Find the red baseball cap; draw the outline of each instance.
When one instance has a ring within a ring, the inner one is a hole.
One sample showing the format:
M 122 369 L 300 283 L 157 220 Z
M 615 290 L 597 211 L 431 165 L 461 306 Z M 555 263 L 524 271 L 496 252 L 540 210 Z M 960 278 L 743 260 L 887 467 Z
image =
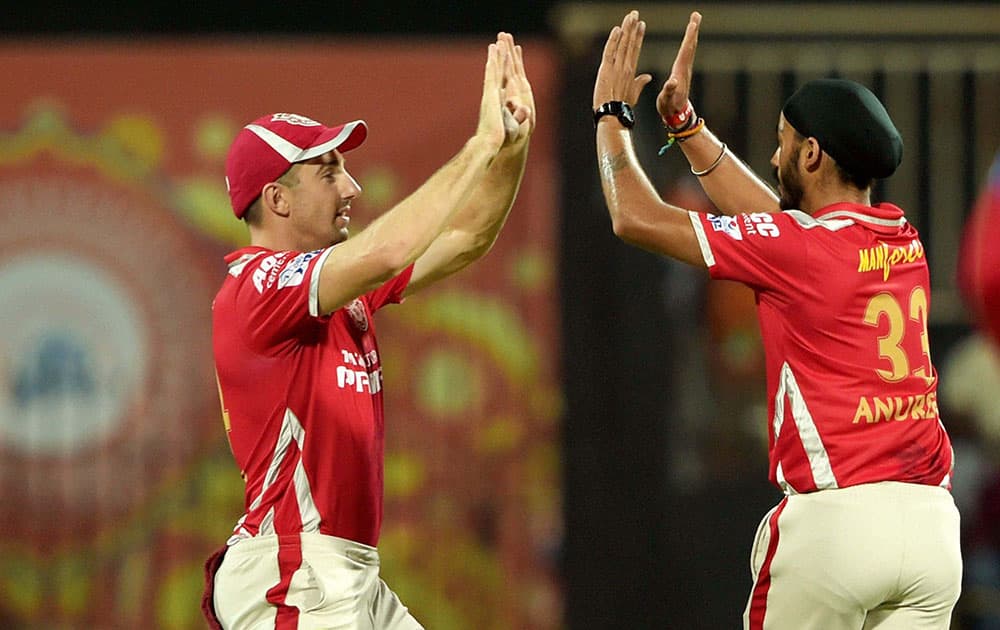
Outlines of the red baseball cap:
M 245 126 L 239 133 L 230 148 L 225 164 L 226 184 L 236 218 L 242 218 L 251 204 L 259 197 L 265 185 L 278 179 L 295 163 L 309 160 L 336 149 L 342 152 L 347 152 L 361 145 L 367 136 L 367 127 L 365 121 L 357 120 L 331 128 L 304 116 L 287 113 L 275 113 L 260 118 Z

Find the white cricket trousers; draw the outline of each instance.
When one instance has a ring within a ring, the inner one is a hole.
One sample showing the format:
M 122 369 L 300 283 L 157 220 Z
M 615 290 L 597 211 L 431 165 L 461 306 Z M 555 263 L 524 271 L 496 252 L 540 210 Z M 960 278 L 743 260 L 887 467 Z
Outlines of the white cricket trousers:
M 238 542 L 228 549 L 214 579 L 214 605 L 217 618 L 225 630 L 424 630 L 379 576 L 379 557 L 376 548 L 345 539 L 313 533 L 303 533 L 295 536 L 260 536 Z
M 754 582 L 743 620 L 745 630 L 947 630 L 960 592 L 962 567 L 958 512 L 950 492 L 939 487 L 893 482 L 883 482 L 785 497 L 760 523 L 751 554 L 751 571 Z

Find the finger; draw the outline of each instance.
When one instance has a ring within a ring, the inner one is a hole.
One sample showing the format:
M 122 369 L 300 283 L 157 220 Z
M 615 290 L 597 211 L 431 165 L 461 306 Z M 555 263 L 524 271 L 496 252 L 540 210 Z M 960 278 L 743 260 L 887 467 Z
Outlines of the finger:
M 610 33 L 603 52 L 602 59 L 602 64 L 606 62 L 609 66 L 614 63 L 615 55 L 619 45 L 622 34 L 622 30 L 620 26 L 615 26 Z
M 522 102 L 517 100 L 508 100 L 507 105 L 508 112 L 509 110 L 514 118 L 519 124 L 525 122 L 531 115 L 531 108 Z
M 513 88 L 515 91 L 518 86 L 518 80 L 514 73 L 513 60 L 512 52 L 507 41 L 501 40 L 500 46 L 503 66 L 502 79 L 502 88 L 506 90 Z
M 635 104 L 638 100 L 643 90 L 652 80 L 652 76 L 645 73 L 635 77 L 629 87 L 628 100 L 631 104 Z
M 690 18 L 680 47 L 674 65 L 674 71 L 679 72 L 689 77 L 693 67 L 698 41 L 698 37 L 701 20 L 701 15 L 697 12 L 693 12 Z
M 484 80 L 484 98 L 492 94 L 496 94 L 501 88 L 502 76 L 502 66 L 499 47 L 495 43 L 489 44 Z
M 514 53 L 513 55 L 515 72 L 518 77 L 523 83 L 523 87 L 526 89 L 530 89 L 527 79 L 527 74 L 524 67 L 522 46 L 518 45 L 513 46 Z
M 619 49 L 619 53 L 616 57 L 616 68 L 625 73 L 629 73 L 629 68 L 628 64 L 631 50 L 634 45 L 638 20 L 637 18 L 638 14 L 635 10 L 625 16 L 622 27 L 622 37 Z
M 635 24 L 633 35 L 630 41 L 630 45 L 626 52 L 627 56 L 626 67 L 630 76 L 634 76 L 638 65 L 638 59 L 640 55 L 646 27 L 645 21 L 639 21 Z

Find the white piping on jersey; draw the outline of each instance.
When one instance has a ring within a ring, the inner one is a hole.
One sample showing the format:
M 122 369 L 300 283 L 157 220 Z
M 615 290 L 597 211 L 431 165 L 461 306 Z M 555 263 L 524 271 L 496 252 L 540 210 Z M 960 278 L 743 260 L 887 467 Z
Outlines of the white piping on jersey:
M 249 513 L 260 507 L 265 493 L 275 482 L 293 439 L 299 448 L 299 457 L 293 476 L 299 510 L 302 521 L 302 531 L 318 531 L 320 517 L 311 493 L 311 489 L 304 468 L 301 455 L 304 441 L 304 430 L 299 420 L 291 410 L 286 408 L 285 415 L 280 429 L 273 456 L 266 473 L 259 493 L 251 503 L 248 509 Z M 273 526 L 274 510 L 273 505 L 260 523 L 258 535 L 274 534 Z M 244 514 L 238 522 L 236 532 L 227 543 L 231 545 L 244 538 L 250 537 L 249 531 L 242 525 L 248 515 Z
M 245 254 L 231 263 L 228 268 L 228 273 L 234 277 L 239 277 L 250 262 L 266 252 L 260 251 Z
M 272 505 L 262 519 L 259 529 L 258 535 L 274 534 L 274 529 L 273 523 L 274 517 L 274 506 Z
M 309 283 L 309 314 L 313 317 L 319 317 L 319 312 L 318 291 L 321 272 L 327 258 L 335 246 L 330 246 L 319 257 L 312 270 Z
M 717 264 L 715 260 L 701 221 L 699 213 L 692 211 L 688 211 L 689 217 L 692 223 L 702 255 L 707 267 L 711 267 Z
M 346 124 L 338 135 L 325 143 L 309 148 L 302 148 L 290 142 L 267 128 L 254 124 L 245 125 L 245 128 L 258 136 L 289 163 L 294 163 L 311 159 L 322 155 L 340 146 L 353 132 L 362 121 L 358 120 Z
M 814 217 L 800 210 L 786 210 L 784 213 L 792 218 L 804 229 L 810 229 L 818 227 L 822 227 L 830 231 L 838 231 L 856 224 L 852 219 L 842 219 L 838 220 L 826 218 L 841 214 L 839 213 L 831 213 L 821 218 Z M 844 213 L 859 217 L 863 216 L 852 213 Z
M 776 466 L 776 479 L 779 486 L 783 491 L 786 496 L 790 496 L 798 494 L 797 490 L 785 479 L 780 460 Z
M 775 406 L 773 422 L 775 444 L 779 437 L 784 417 L 785 396 L 790 401 L 792 415 L 802 444 L 806 453 L 817 490 L 833 489 L 838 487 L 826 449 L 789 365 L 786 361 L 782 366 L 779 376 L 779 383 L 775 398 Z M 782 487 L 788 495 L 788 489 L 794 490 L 786 483 Z
M 305 470 L 301 453 L 301 441 L 300 443 L 300 457 L 294 473 L 294 482 L 299 509 L 303 532 L 318 532 L 321 518 L 312 496 L 311 489 Z
M 855 220 L 887 227 L 900 227 L 906 224 L 905 216 L 901 216 L 895 219 L 886 219 L 860 213 L 844 210 L 838 210 L 823 215 L 817 220 L 824 222 L 834 219 L 838 219 L 842 217 L 848 220 Z

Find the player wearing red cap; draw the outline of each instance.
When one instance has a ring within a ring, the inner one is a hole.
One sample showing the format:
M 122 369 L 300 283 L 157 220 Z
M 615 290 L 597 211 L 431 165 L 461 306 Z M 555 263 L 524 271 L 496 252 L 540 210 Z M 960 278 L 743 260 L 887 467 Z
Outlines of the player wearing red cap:
M 510 35 L 503 33 L 489 47 L 478 127 L 461 151 L 406 199 L 348 240 L 351 205 L 362 190 L 346 169 L 345 153 L 361 145 L 368 130 L 361 120 L 330 128 L 304 116 L 282 113 L 265 116 L 244 127 L 233 143 L 226 164 L 226 180 L 235 215 L 247 221 L 252 244 L 227 256 L 229 272 L 213 304 L 213 346 L 224 419 L 233 454 L 246 482 L 245 514 L 238 521 L 226 548 L 209 560 L 204 608 L 210 623 L 223 628 L 421 628 L 378 575 L 378 542 L 382 513 L 384 431 L 381 359 L 372 315 L 382 307 L 459 270 L 488 251 L 503 224 L 518 189 L 535 120 L 534 105 L 521 54 Z
M 848 80 L 808 81 L 786 101 L 778 121 L 778 147 L 770 162 L 777 172 L 780 199 L 707 130 L 687 99 L 701 15 L 693 14 L 674 66 L 656 101 L 670 143 L 678 142 L 707 193 L 725 216 L 691 212 L 663 202 L 639 165 L 631 143 L 632 106 L 651 77 L 635 73 L 645 27 L 634 11 L 610 32 L 593 94 L 600 175 L 616 235 L 634 244 L 709 270 L 711 277 L 744 282 L 755 291 L 766 358 L 770 478 L 787 495 L 760 524 L 751 557 L 754 584 L 744 617 L 744 628 L 775 630 L 947 629 L 960 589 L 959 516 L 950 492 L 953 453 L 936 405 L 937 374 L 931 361 L 927 332 L 930 286 L 924 249 L 916 230 L 895 205 L 870 203 L 872 181 L 892 175 L 902 158 L 902 141 L 885 108 L 869 90 Z

